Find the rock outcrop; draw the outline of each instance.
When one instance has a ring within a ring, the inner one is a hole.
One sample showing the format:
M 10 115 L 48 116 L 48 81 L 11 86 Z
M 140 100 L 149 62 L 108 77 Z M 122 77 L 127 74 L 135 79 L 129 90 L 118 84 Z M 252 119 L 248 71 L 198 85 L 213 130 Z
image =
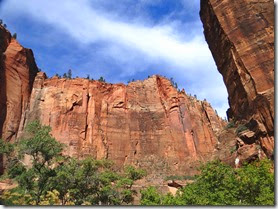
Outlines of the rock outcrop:
M 32 51 L 29 49 L 23 48 L 11 35 L 4 27 L 0 26 L 0 95 L 0 139 L 1 137 L 5 140 L 12 140 L 16 138 L 17 133 L 19 129 L 21 118 L 28 106 L 33 84 L 34 79 L 38 71 L 33 55 Z
M 268 157 L 273 156 L 274 142 L 274 2 L 271 0 L 239 0 L 235 1 L 225 0 L 201 0 L 201 7 L 200 16 L 203 23 L 205 36 L 219 71 L 222 75 L 229 94 L 229 98 L 230 108 L 227 113 L 229 120 L 233 120 L 245 125 L 250 131 L 254 132 L 253 139 L 253 143 L 259 143 Z
M 3 138 L 5 140 L 13 140 L 16 138 L 20 125 L 20 121 L 26 110 L 28 106 L 34 79 L 37 73 L 38 69 L 35 62 L 32 51 L 29 49 L 23 48 L 11 35 L 5 28 L 0 25 L 0 138 Z M 0 156 L 0 173 L 3 169 L 2 156 Z
M 48 79 L 43 72 L 39 72 L 34 83 L 30 103 L 30 107 L 22 120 L 22 124 L 38 119 L 42 124 L 52 126 L 52 135 L 61 142 L 67 145 L 64 153 L 78 157 L 93 156 L 97 158 L 105 158 L 113 160 L 120 167 L 126 164 L 131 164 L 142 167 L 154 172 L 158 171 L 162 173 L 181 172 L 196 172 L 196 162 L 209 160 L 217 142 L 217 136 L 225 125 L 224 121 L 217 115 L 208 102 L 200 101 L 193 97 L 186 95 L 184 91 L 180 92 L 172 86 L 169 80 L 160 76 L 153 76 L 146 80 L 132 82 L 127 85 L 121 84 L 112 84 L 80 78 L 74 79 L 60 79 L 56 77 Z

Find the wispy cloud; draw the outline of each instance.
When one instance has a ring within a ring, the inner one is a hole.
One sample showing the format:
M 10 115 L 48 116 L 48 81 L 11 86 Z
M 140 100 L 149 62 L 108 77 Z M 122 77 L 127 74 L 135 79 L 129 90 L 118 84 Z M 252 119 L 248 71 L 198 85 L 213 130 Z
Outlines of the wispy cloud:
M 97 57 L 114 65 L 121 72 L 106 72 L 107 76 L 113 77 L 112 81 L 117 81 L 134 76 L 147 71 L 148 67 L 153 66 L 157 67 L 157 73 L 162 74 L 176 78 L 177 82 L 188 91 L 197 91 L 203 97 L 211 100 L 212 103 L 216 104 L 216 108 L 220 108 L 224 109 L 227 105 L 227 94 L 220 75 L 217 71 L 213 60 L 202 33 L 201 24 L 198 19 L 188 22 L 173 18 L 176 15 L 185 15 L 187 14 L 170 13 L 159 21 L 151 21 L 147 14 L 137 15 L 134 17 L 123 14 L 124 11 L 128 11 L 127 5 L 135 6 L 134 11 L 140 11 L 140 7 L 145 8 L 145 6 L 153 6 L 164 3 L 159 0 L 152 1 L 144 0 L 135 1 L 136 3 L 132 4 L 131 0 L 124 0 L 123 4 L 117 2 L 108 6 L 103 3 L 108 1 L 104 1 L 96 0 L 92 1 L 86 0 L 52 0 L 44 1 L 30 0 L 26 1 L 10 0 L 4 2 L 0 8 L 0 12 L 9 16 L 22 16 L 30 18 L 34 21 L 52 26 L 60 35 L 56 38 L 54 33 L 51 35 L 59 41 L 63 36 L 70 39 L 80 48 L 84 48 L 88 56 Z M 84 68 L 92 66 L 99 69 L 104 63 L 100 64 L 101 60 L 97 61 L 100 66 L 96 66 L 96 61 L 89 60 L 80 66 Z M 183 0 L 182 3 L 192 9 L 196 7 L 196 1 L 190 2 Z M 211 89 L 219 93 L 213 98 L 214 93 L 208 91 Z M 101 47 L 94 46 L 101 43 Z M 106 8 L 112 8 L 110 12 Z M 67 55 L 62 55 L 69 59 Z M 221 95 L 220 99 L 217 95 Z M 204 86 L 198 84 L 204 84 Z

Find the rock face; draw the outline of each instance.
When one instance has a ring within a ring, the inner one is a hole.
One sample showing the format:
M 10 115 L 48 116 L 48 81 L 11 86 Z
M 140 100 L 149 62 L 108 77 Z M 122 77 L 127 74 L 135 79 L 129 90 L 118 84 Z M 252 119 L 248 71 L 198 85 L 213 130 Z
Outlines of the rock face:
M 23 48 L 15 39 L 11 38 L 11 35 L 4 27 L 0 26 L 0 95 L 0 136 L 5 140 L 12 140 L 16 138 L 17 133 L 19 129 L 21 118 L 28 106 L 30 96 L 34 79 L 38 71 L 33 55 L 32 51 L 29 49 Z
M 265 153 L 269 156 L 273 155 L 274 143 L 274 2 L 271 0 L 239 0 L 235 1 L 227 0 L 201 0 L 201 7 L 200 16 L 203 23 L 205 36 L 219 71 L 222 75 L 229 94 L 229 98 L 230 108 L 227 113 L 229 118 L 245 124 L 249 129 L 255 133 L 254 141 L 259 142 Z
M 0 138 L 3 138 L 5 140 L 13 140 L 16 138 L 20 125 L 21 118 L 28 106 L 30 96 L 34 79 L 38 70 L 31 50 L 22 47 L 16 40 L 12 38 L 10 33 L 6 29 L 0 25 Z M 4 171 L 3 170 L 2 156 L 0 156 L 0 172 Z
M 145 168 L 152 171 L 160 171 L 165 173 L 173 171 L 182 172 L 195 172 L 195 169 L 189 169 L 199 160 L 209 160 L 217 142 L 217 135 L 225 125 L 224 120 L 220 119 L 207 101 L 199 101 L 193 97 L 186 95 L 184 91 L 178 92 L 165 77 L 153 76 L 146 80 L 133 82 L 127 85 L 121 84 L 111 84 L 85 79 L 59 79 L 55 77 L 47 80 L 45 73 L 39 72 L 35 80 L 30 101 L 30 107 L 22 121 L 26 123 L 36 119 L 43 124 L 52 126 L 52 135 L 61 142 L 67 145 L 64 153 L 78 157 L 93 156 L 97 158 L 105 158 L 113 160 L 119 166 L 131 164 Z

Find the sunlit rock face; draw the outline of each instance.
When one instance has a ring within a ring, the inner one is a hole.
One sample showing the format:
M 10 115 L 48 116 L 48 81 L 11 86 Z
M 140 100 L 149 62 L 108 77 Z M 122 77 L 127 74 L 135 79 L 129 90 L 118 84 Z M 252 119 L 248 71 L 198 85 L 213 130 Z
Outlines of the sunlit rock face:
M 44 125 L 49 125 L 52 129 L 52 135 L 67 146 L 63 153 L 80 158 L 92 156 L 98 159 L 105 158 L 114 161 L 119 168 L 127 164 L 132 164 L 147 169 L 151 173 L 171 173 L 175 172 L 183 174 L 195 173 L 199 162 L 210 160 L 217 144 L 217 137 L 225 125 L 224 121 L 219 117 L 209 103 L 187 95 L 184 90 L 180 92 L 174 88 L 169 80 L 160 76 L 153 76 L 143 81 L 132 82 L 127 85 L 121 84 L 112 84 L 84 79 L 60 79 L 56 77 L 48 79 L 44 72 L 39 73 L 31 50 L 22 47 L 11 35 L 6 29 L 0 26 L 0 48 L 1 52 L 0 63 L 0 98 L 0 126 L 1 136 L 4 140 L 13 141 L 24 136 L 24 127 L 31 121 L 38 120 Z M 3 171 L 3 163 L 1 163 L 1 171 Z
M 14 140 L 17 136 L 18 131 L 21 125 L 20 122 L 28 106 L 32 88 L 32 85 L 38 69 L 35 62 L 32 51 L 29 49 L 24 48 L 13 38 L 11 36 L 10 32 L 0 25 L 0 138 L 10 141 Z M 0 174 L 3 170 L 3 160 L 1 155 L 0 158 Z
M 235 1 L 227 0 L 201 0 L 201 7 L 200 16 L 203 23 L 205 36 L 219 71 L 222 75 L 229 94 L 229 98 L 230 108 L 227 113 L 229 118 L 245 124 L 254 134 L 253 141 L 260 144 L 267 155 L 272 156 L 274 147 L 274 2 L 270 0 L 239 0 Z
M 4 27 L 0 26 L 0 137 L 6 140 L 14 140 L 16 137 L 20 126 L 20 122 L 23 115 L 28 106 L 34 79 L 38 71 L 33 55 L 32 51 L 21 46 L 11 35 Z
M 127 164 L 132 164 L 153 171 L 169 172 L 173 171 L 182 172 L 196 172 L 196 162 L 209 160 L 217 142 L 217 137 L 221 130 L 225 126 L 225 122 L 217 115 L 208 102 L 200 101 L 193 97 L 186 95 L 184 91 L 179 92 L 173 87 L 168 79 L 158 76 L 153 76 L 146 80 L 132 82 L 127 85 L 121 84 L 112 84 L 80 78 L 74 79 L 60 79 L 56 77 L 47 80 L 45 73 L 39 72 L 35 80 L 30 101 L 30 107 L 22 121 L 26 123 L 38 119 L 42 124 L 51 126 L 53 136 L 68 147 L 64 151 L 68 155 L 79 157 L 92 156 L 99 159 L 104 158 L 111 159 L 120 167 Z

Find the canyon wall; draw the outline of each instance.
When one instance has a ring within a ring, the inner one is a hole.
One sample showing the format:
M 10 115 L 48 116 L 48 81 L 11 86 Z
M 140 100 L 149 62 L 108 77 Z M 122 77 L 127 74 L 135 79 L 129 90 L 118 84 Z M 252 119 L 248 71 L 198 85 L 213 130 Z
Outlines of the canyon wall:
M 34 79 L 38 71 L 33 55 L 32 50 L 24 48 L 17 42 L 5 28 L 0 25 L 0 138 L 10 141 L 15 139 L 20 126 L 20 122 L 23 115 L 24 115 L 29 103 L 29 100 L 31 93 Z
M 20 127 L 20 122 L 23 115 L 24 115 L 29 103 L 30 96 L 34 79 L 38 70 L 31 50 L 22 47 L 11 35 L 4 27 L 0 25 L 0 138 L 10 141 L 14 140 L 17 136 L 18 131 Z M 0 173 L 4 172 L 3 171 L 3 158 L 0 154 Z
M 0 126 L 1 138 L 10 142 L 24 136 L 24 129 L 29 122 L 38 120 L 44 125 L 49 125 L 52 129 L 52 135 L 59 141 L 67 145 L 63 153 L 80 158 L 91 156 L 99 159 L 106 158 L 114 161 L 119 168 L 127 164 L 132 164 L 146 169 L 154 173 L 179 173 L 184 174 L 185 170 L 188 175 L 196 172 L 199 161 L 210 160 L 218 142 L 217 137 L 225 125 L 224 121 L 218 116 L 208 102 L 198 100 L 194 97 L 186 95 L 184 90 L 180 92 L 174 88 L 169 80 L 160 76 L 153 76 L 146 80 L 133 82 L 127 85 L 121 84 L 112 84 L 84 79 L 60 79 L 56 77 L 48 79 L 44 72 L 39 72 L 34 59 L 32 51 L 21 46 L 4 27 L 0 26 L 1 55 L 0 60 L 0 98 Z M 3 171 L 3 165 L 1 161 L 1 171 Z
M 160 76 L 153 76 L 143 81 L 132 82 L 127 85 L 121 84 L 112 84 L 80 78 L 74 79 L 60 79 L 56 77 L 47 79 L 45 73 L 39 72 L 35 80 L 30 101 L 30 107 L 22 120 L 25 124 L 34 120 L 39 120 L 43 124 L 52 127 L 52 133 L 55 138 L 66 145 L 65 154 L 78 157 L 94 156 L 99 159 L 104 158 L 111 159 L 120 167 L 127 164 L 131 164 L 145 168 L 152 172 L 171 173 L 175 172 L 182 173 L 186 171 L 189 173 L 196 172 L 196 164 L 199 160 L 205 161 L 210 159 L 217 143 L 217 137 L 225 125 L 224 121 L 218 116 L 208 102 L 200 101 L 193 97 L 186 95 L 184 91 L 180 92 L 174 88 L 169 80 Z
M 203 23 L 205 37 L 213 56 L 219 71 L 222 75 L 228 91 L 230 108 L 227 112 L 228 117 L 230 121 L 235 121 L 239 124 L 244 124 L 249 130 L 249 138 L 246 133 L 242 139 L 246 144 L 259 143 L 268 157 L 273 156 L 274 142 L 274 4 L 273 0 L 239 0 L 235 1 L 227 0 L 201 0 L 201 5 L 200 16 Z

